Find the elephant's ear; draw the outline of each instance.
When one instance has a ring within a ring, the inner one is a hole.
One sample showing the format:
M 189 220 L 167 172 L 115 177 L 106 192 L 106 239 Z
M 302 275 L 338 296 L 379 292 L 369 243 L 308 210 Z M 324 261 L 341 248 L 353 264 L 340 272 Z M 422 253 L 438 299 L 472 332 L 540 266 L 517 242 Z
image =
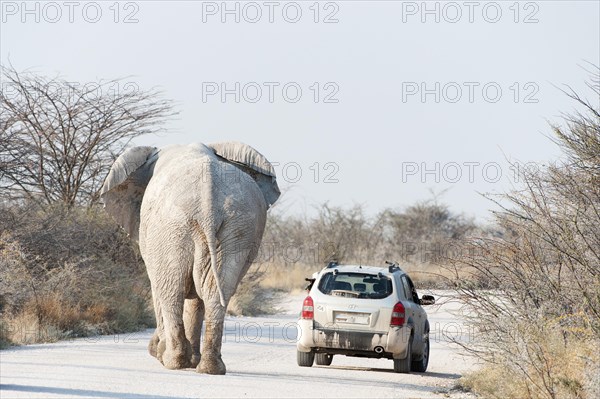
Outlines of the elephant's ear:
M 218 156 L 234 164 L 251 175 L 257 183 L 260 188 L 269 207 L 278 199 L 281 194 L 277 184 L 275 171 L 271 163 L 259 152 L 249 145 L 239 142 L 220 142 L 216 143 L 208 144 L 208 147 L 212 148 Z
M 116 159 L 111 168 L 100 191 L 100 197 L 107 211 L 124 229 L 134 240 L 138 241 L 138 235 L 141 203 L 146 188 L 152 176 L 159 150 L 154 147 L 134 147 L 127 150 Z

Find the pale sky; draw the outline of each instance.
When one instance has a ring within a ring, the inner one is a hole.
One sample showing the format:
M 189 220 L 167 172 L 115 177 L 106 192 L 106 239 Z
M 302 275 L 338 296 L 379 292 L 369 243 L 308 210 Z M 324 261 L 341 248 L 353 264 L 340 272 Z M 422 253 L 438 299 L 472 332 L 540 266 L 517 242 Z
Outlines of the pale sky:
M 560 112 L 573 110 L 574 104 L 556 88 L 566 84 L 585 94 L 586 61 L 600 66 L 600 10 L 598 1 L 470 2 L 335 1 L 255 2 L 146 1 L 124 2 L 37 2 L 1 1 L 0 60 L 20 70 L 26 69 L 83 83 L 126 77 L 119 89 L 159 87 L 175 103 L 179 116 L 168 124 L 166 135 L 141 137 L 135 144 L 163 146 L 168 144 L 236 140 L 251 144 L 275 164 L 279 183 L 285 193 L 279 206 L 294 214 L 311 212 L 313 205 L 327 201 L 332 205 L 364 204 L 371 214 L 388 207 L 399 209 L 447 189 L 441 200 L 456 211 L 484 219 L 492 204 L 477 193 L 507 191 L 516 181 L 507 160 L 526 162 L 558 159 L 559 151 L 546 136 L 551 133 L 547 121 L 560 122 Z

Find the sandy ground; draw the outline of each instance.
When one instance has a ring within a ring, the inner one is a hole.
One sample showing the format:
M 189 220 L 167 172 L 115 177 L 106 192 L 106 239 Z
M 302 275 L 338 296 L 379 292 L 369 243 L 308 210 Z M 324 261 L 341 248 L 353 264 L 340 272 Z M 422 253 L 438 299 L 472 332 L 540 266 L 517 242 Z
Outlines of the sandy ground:
M 428 371 L 424 373 L 398 374 L 392 371 L 392 360 L 355 358 L 336 356 L 331 366 L 316 366 L 305 368 L 297 366 L 295 344 L 296 332 L 295 323 L 304 296 L 294 295 L 281 302 L 279 314 L 266 317 L 227 317 L 223 348 L 223 358 L 227 367 L 227 376 L 213 376 L 197 374 L 192 369 L 175 371 L 168 370 L 147 353 L 146 347 L 152 330 L 126 335 L 104 336 L 16 348 L 0 352 L 0 398 L 55 398 L 74 397 L 83 398 L 186 398 L 209 397 L 368 397 L 387 398 L 465 396 L 458 392 L 448 392 L 464 372 L 472 368 L 470 360 L 460 355 L 460 351 L 448 342 L 448 336 L 458 337 L 467 342 L 471 337 L 455 314 L 458 305 L 451 303 L 427 307 L 431 328 L 431 356 Z

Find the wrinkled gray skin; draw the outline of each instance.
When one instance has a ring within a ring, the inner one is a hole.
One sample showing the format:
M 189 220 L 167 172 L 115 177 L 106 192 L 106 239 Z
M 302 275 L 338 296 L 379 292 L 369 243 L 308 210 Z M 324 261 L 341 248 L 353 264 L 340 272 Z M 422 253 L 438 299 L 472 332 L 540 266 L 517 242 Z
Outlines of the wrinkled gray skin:
M 271 164 L 259 153 L 251 147 L 241 143 L 228 142 L 209 145 L 197 144 L 170 147 L 160 150 L 153 147 L 134 147 L 123 153 L 114 163 L 101 191 L 101 196 L 106 209 L 139 245 L 151 283 L 157 323 L 157 329 L 149 345 L 149 352 L 170 369 L 196 367 L 199 373 L 224 374 L 226 369 L 221 357 L 221 347 L 224 319 L 227 305 L 241 279 L 256 256 L 264 231 L 267 208 L 276 201 L 280 194 Z M 203 320 L 206 325 L 201 357 L 200 352 L 200 338 Z

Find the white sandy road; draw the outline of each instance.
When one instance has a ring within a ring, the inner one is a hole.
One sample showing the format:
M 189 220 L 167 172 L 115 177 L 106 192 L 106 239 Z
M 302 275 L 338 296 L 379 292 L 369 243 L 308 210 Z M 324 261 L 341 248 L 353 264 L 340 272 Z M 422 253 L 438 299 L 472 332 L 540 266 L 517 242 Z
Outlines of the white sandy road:
M 127 398 L 271 397 L 441 397 L 462 373 L 472 367 L 469 360 L 461 356 L 458 349 L 449 344 L 443 333 L 455 336 L 461 333 L 463 339 L 469 339 L 468 333 L 452 313 L 457 305 L 449 304 L 427 308 L 432 331 L 431 354 L 429 369 L 426 373 L 398 374 L 393 372 L 391 360 L 351 358 L 336 355 L 330 367 L 301 368 L 296 365 L 295 337 L 297 332 L 294 325 L 303 296 L 293 296 L 284 302 L 278 315 L 266 317 L 227 318 L 223 349 L 223 357 L 227 367 L 227 376 L 213 376 L 197 374 L 192 369 L 173 371 L 166 369 L 147 353 L 146 346 L 152 330 L 128 335 L 98 337 L 22 347 L 0 352 L 0 398 L 60 397 Z

